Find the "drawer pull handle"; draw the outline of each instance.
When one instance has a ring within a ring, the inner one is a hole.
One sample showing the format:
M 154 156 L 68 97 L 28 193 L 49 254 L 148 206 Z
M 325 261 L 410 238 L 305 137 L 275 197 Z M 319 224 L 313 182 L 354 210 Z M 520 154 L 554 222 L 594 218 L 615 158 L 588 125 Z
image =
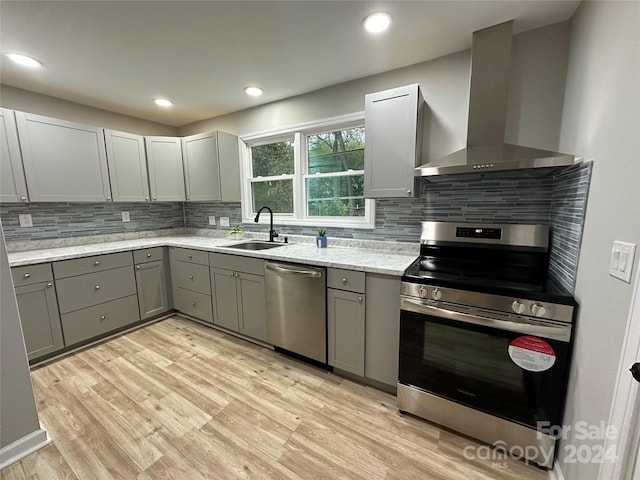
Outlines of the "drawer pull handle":
M 49 283 L 47 283 L 47 287 L 52 287 L 53 285 L 51 282 Z
M 30 278 L 31 275 L 29 273 L 25 273 L 24 276 L 24 278 Z
M 95 266 L 99 266 L 100 265 L 100 261 L 95 261 L 94 264 Z
M 189 279 L 192 280 L 193 280 L 194 276 L 193 278 L 193 275 L 189 275 Z
M 151 253 L 147 253 L 147 258 L 150 258 L 151 257 Z
M 100 285 L 96 285 L 95 288 L 95 290 L 99 290 L 100 289 Z
M 348 282 L 347 278 L 342 278 L 341 282 L 342 282 L 343 285 L 346 285 Z
M 140 270 L 141 266 L 140 268 L 140 265 L 136 265 L 136 269 L 139 270 Z
M 104 316 L 103 314 L 100 318 L 101 320 L 105 320 L 106 318 L 105 314 Z

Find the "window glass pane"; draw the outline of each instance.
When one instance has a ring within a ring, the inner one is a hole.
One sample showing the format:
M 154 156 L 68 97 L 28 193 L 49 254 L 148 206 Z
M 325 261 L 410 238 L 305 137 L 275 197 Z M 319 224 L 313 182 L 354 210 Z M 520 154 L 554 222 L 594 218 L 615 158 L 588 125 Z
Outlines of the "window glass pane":
M 351 170 L 364 170 L 364 127 L 357 127 L 349 129 L 308 136 L 308 153 L 309 173 L 327 173 Z
M 253 212 L 255 212 L 263 206 L 267 206 L 271 208 L 274 213 L 293 213 L 293 180 L 277 180 L 279 181 L 256 182 L 252 183 Z
M 253 173 L 253 177 L 264 176 L 274 176 L 284 174 L 294 174 L 294 141 L 283 141 L 265 145 L 251 147 L 251 153 Z
M 356 175 L 356 176 L 308 178 L 306 183 L 307 191 L 307 216 L 364 216 L 365 212 L 364 187 L 364 175 Z

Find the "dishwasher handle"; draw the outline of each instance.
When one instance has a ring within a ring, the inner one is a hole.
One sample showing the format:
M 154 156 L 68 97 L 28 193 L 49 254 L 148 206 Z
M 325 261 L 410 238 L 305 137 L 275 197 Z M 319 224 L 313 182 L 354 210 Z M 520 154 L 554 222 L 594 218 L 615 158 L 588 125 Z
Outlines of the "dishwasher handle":
M 323 275 L 323 269 L 304 268 L 271 263 L 266 263 L 265 265 L 267 269 L 280 273 L 302 275 L 317 278 L 321 278 Z

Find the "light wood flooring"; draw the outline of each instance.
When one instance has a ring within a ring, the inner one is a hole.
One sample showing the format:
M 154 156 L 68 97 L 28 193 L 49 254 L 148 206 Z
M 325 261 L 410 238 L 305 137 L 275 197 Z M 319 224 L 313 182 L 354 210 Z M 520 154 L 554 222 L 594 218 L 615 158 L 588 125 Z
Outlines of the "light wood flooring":
M 411 416 L 399 415 L 394 396 L 353 382 L 263 348 L 176 316 L 114 339 L 35 370 L 32 375 L 41 422 L 55 442 L 0 472 L 1 479 L 139 479 L 340 479 L 504 479 L 545 479 L 545 472 L 512 459 L 498 465 L 489 460 L 465 460 L 462 449 L 479 444 Z

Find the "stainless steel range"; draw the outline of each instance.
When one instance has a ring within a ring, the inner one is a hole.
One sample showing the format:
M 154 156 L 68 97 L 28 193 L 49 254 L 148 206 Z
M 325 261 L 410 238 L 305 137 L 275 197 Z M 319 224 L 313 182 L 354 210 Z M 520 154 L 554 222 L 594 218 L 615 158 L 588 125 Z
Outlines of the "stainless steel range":
M 577 305 L 571 294 L 550 283 L 547 278 L 549 233 L 547 225 L 499 225 L 422 222 L 420 257 L 405 271 L 402 282 L 398 401 L 398 408 L 509 451 L 547 468 L 552 466 L 556 439 L 548 434 L 551 426 L 561 425 L 571 353 L 574 311 Z

